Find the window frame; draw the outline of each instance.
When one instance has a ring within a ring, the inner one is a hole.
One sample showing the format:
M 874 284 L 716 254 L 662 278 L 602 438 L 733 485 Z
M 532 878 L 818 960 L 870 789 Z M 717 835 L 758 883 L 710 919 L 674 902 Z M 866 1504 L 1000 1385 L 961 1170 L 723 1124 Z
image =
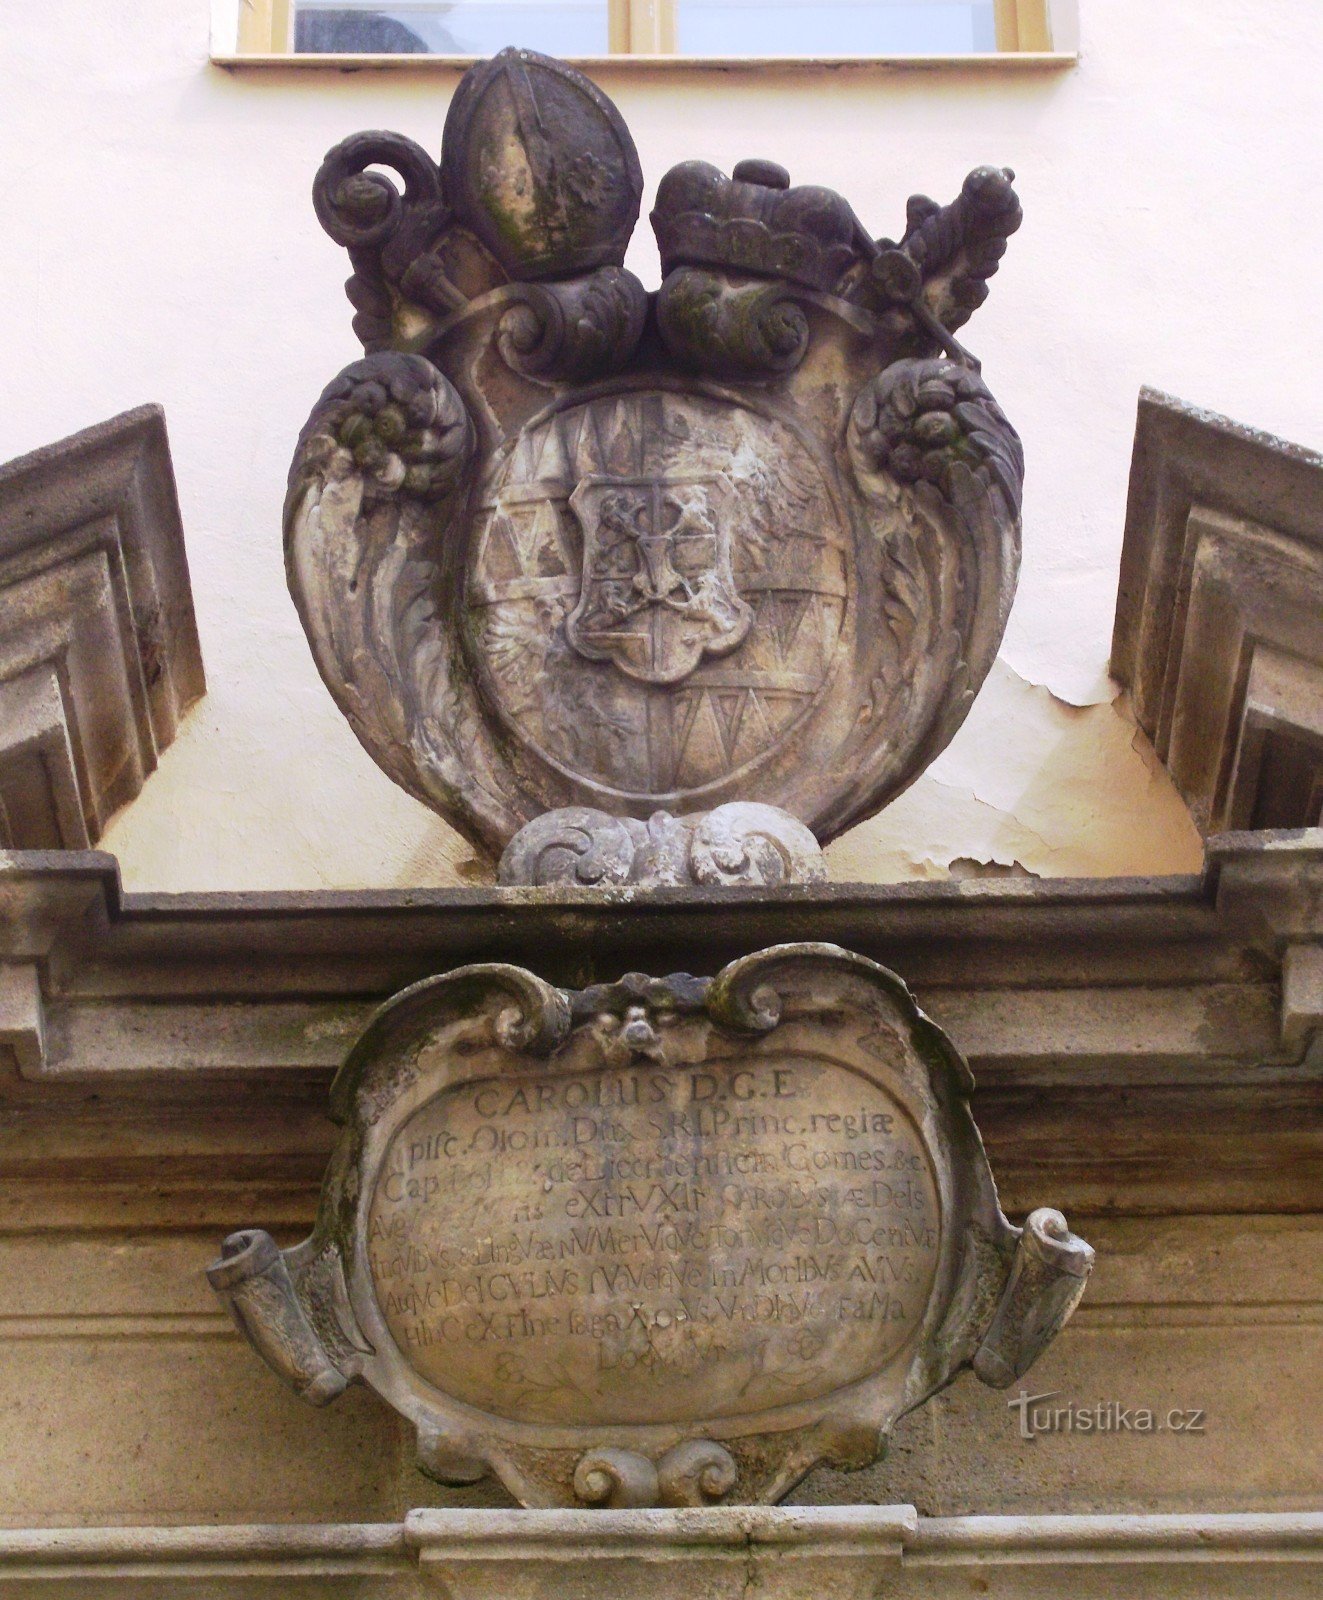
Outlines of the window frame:
M 863 56 L 826 54 L 759 56 L 754 54 L 711 57 L 680 54 L 676 51 L 675 0 L 608 0 L 608 55 L 570 57 L 576 64 L 598 67 L 666 66 L 680 68 L 794 67 L 827 64 L 868 64 L 976 66 L 1056 66 L 1072 64 L 1078 59 L 1076 0 L 993 0 L 997 47 L 992 53 Z M 465 68 L 481 57 L 426 54 L 294 52 L 295 0 L 227 0 L 235 42 L 231 50 L 212 48 L 212 60 L 222 66 L 265 65 L 350 68 L 409 67 Z M 223 25 L 218 14 L 213 41 Z M 226 0 L 220 0 L 218 12 L 226 10 Z

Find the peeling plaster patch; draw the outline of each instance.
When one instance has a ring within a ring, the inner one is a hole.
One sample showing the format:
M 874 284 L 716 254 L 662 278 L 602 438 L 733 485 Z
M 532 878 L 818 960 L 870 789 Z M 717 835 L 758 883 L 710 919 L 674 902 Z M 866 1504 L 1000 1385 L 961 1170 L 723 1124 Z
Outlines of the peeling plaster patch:
M 1029 685 L 1042 688 L 1063 704 L 1078 708 L 1112 703 L 1121 691 L 1121 686 L 1110 675 L 1106 664 L 1071 663 L 1065 666 L 1054 659 L 1055 652 L 1043 652 L 1041 656 L 1031 649 L 1016 651 L 1019 667 L 1012 669 L 1003 657 L 1003 664 Z
M 949 863 L 948 874 L 952 879 L 981 878 L 1017 878 L 1030 879 L 1037 878 L 1042 875 L 1032 871 L 1017 860 L 1007 864 L 996 861 L 984 861 L 969 857 L 956 857 Z
M 1027 681 L 999 660 L 960 733 L 925 776 L 882 813 L 835 842 L 827 852 L 830 873 L 836 881 L 887 881 L 952 876 L 952 863 L 971 860 L 1008 872 L 1018 863 L 1023 870 L 1042 876 L 1100 876 L 1197 872 L 1203 845 L 1186 806 L 1135 724 L 1124 698 L 1080 708 Z
M 494 869 L 465 840 L 390 782 L 365 755 L 320 685 L 293 685 L 258 708 L 246 703 L 242 742 L 236 747 L 236 710 L 221 686 L 193 711 L 135 803 L 112 820 L 102 845 L 121 857 L 126 888 L 172 892 L 260 888 L 352 888 L 368 883 L 439 887 L 492 882 Z M 1107 704 L 1077 708 L 998 662 L 959 735 L 930 770 L 885 811 L 834 843 L 826 853 L 832 878 L 840 882 L 1006 875 L 1114 875 L 1197 871 L 1202 844 L 1189 814 L 1121 697 Z M 285 756 L 291 748 L 304 752 L 297 768 Z
M 1026 556 L 1016 601 L 1001 650 L 1001 662 L 1028 683 L 1042 686 L 1066 703 L 1080 707 L 1111 702 L 1120 688 L 1107 672 L 1121 538 L 1119 516 L 1108 516 L 1103 527 L 1093 527 L 1092 518 L 1080 515 L 1071 531 L 1057 524 L 1056 532 L 1065 541 L 1055 560 L 1048 559 L 1030 533 L 1026 533 Z M 1110 507 L 1125 507 L 1125 469 L 1130 449 L 1128 437 L 1118 436 L 1108 454 L 1108 468 L 1119 469 L 1119 477 L 1104 502 Z M 1047 507 L 1034 508 L 1035 493 L 1027 484 L 1026 528 L 1044 524 L 1049 514 Z M 1088 559 L 1080 559 L 1083 549 L 1093 552 Z
M 494 869 L 465 840 L 390 782 L 363 752 L 319 684 L 246 707 L 241 748 L 236 748 L 235 715 L 223 686 L 198 704 L 135 803 L 112 821 L 102 845 L 121 857 L 126 888 L 180 892 L 216 889 L 351 888 L 367 883 L 436 887 L 492 882 Z M 922 778 L 882 813 L 835 842 L 826 853 L 833 880 L 870 882 L 983 875 L 1116 875 L 1197 871 L 1202 843 L 1181 799 L 1123 699 L 1083 708 L 1067 703 L 998 662 L 957 739 Z M 284 752 L 302 747 L 299 767 L 291 767 Z

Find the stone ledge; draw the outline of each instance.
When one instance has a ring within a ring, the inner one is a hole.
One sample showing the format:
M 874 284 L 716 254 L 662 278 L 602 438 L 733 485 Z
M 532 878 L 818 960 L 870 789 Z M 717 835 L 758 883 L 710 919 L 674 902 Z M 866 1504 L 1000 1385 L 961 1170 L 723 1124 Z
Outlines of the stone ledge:
M 0 842 L 17 849 L 82 849 L 96 841 L 114 811 L 136 796 L 187 709 L 206 691 L 163 412 L 145 405 L 0 467 Z
M 196 896 L 121 895 L 114 858 L 89 852 L 0 856 L 0 1204 L 21 1209 L 39 1189 L 49 1226 L 75 1225 L 77 1185 L 96 1184 L 147 1226 L 151 1204 L 207 1221 L 233 1207 L 235 1188 L 260 1186 L 274 1215 L 302 1221 L 331 1146 L 325 1099 L 332 1073 L 375 1006 L 410 982 L 475 960 L 515 961 L 569 987 L 616 978 L 627 970 L 715 972 L 728 959 L 789 938 L 833 941 L 896 969 L 971 1061 L 979 1085 L 975 1108 L 1009 1210 L 1032 1205 L 1047 1185 L 1070 1212 L 1297 1211 L 1323 1208 L 1319 1029 L 1323 1023 L 1323 832 L 1229 834 L 1211 842 L 1202 879 L 997 881 L 716 891 L 479 890 Z
M 1323 1513 L 922 1518 L 908 1505 L 833 1508 L 753 1508 L 642 1512 L 415 1511 L 399 1524 L 21 1529 L 0 1532 L 0 1600 L 13 1596 L 182 1597 L 354 1596 L 354 1600 L 413 1600 L 440 1593 L 452 1600 L 631 1600 L 741 1600 L 753 1588 L 767 1600 L 819 1600 L 824 1593 L 850 1600 L 880 1594 L 905 1600 L 988 1594 L 995 1600 L 1115 1600 L 1168 1600 L 1175 1594 L 1229 1600 L 1272 1593 L 1276 1600 L 1316 1595 L 1323 1576 Z

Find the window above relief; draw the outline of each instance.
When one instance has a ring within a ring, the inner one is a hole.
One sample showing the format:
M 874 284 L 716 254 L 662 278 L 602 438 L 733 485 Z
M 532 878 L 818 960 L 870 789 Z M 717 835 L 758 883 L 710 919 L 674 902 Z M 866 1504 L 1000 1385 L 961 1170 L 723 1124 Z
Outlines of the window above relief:
M 214 0 L 213 58 L 225 64 L 384 65 L 465 64 L 513 44 L 576 61 L 683 65 L 811 61 L 870 61 L 1026 64 L 1073 61 L 1077 47 L 1076 0 Z

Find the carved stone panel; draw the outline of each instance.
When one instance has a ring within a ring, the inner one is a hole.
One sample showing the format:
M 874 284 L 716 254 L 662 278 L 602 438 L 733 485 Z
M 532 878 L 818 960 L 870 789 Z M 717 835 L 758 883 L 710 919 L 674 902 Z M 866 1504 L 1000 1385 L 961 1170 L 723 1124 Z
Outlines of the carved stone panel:
M 611 103 L 573 69 L 526 51 L 507 51 L 467 73 L 450 107 L 440 162 L 398 134 L 358 134 L 329 153 L 314 186 L 319 219 L 350 252 L 355 325 L 370 353 L 327 387 L 297 445 L 285 518 L 289 580 L 321 672 L 362 742 L 396 780 L 494 852 L 545 811 L 583 807 L 642 822 L 661 808 L 683 816 L 742 801 L 779 807 L 826 839 L 879 808 L 916 777 L 953 735 L 996 654 L 1018 571 L 1021 453 L 1016 436 L 953 333 L 980 303 L 1021 212 L 1006 171 L 979 168 L 949 206 L 914 197 L 901 242 L 872 239 L 839 195 L 797 185 L 774 162 L 741 162 L 731 176 L 692 161 L 664 176 L 652 215 L 665 281 L 650 295 L 622 265 L 643 190 L 631 136 Z
M 693 1504 L 778 1498 L 819 1460 L 859 1468 L 880 1454 L 892 1423 L 968 1366 L 994 1386 L 1014 1382 L 1061 1326 L 1082 1294 L 1093 1254 L 1054 1211 L 1035 1211 L 1022 1232 L 1003 1217 L 967 1100 L 972 1080 L 957 1052 L 886 969 L 832 946 L 786 944 L 734 962 L 713 979 L 633 977 L 582 992 L 559 991 L 518 967 L 467 967 L 408 989 L 380 1010 L 346 1060 L 332 1095 L 343 1129 L 312 1238 L 283 1254 L 260 1230 L 232 1235 L 209 1275 L 254 1346 L 305 1398 L 320 1404 L 361 1378 L 416 1424 L 422 1468 L 447 1481 L 469 1481 L 493 1469 L 526 1504 Z

